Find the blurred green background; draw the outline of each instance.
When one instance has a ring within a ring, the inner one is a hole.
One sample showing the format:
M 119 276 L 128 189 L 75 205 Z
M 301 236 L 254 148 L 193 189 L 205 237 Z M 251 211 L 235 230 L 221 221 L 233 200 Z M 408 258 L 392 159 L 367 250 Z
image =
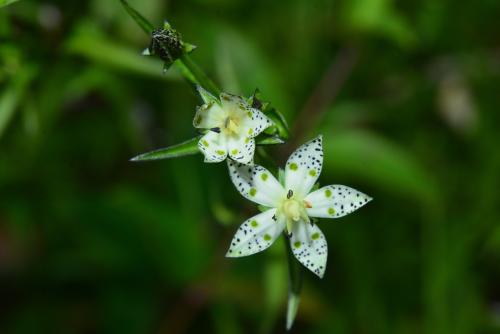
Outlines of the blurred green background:
M 222 88 L 233 93 L 250 95 L 257 86 L 265 98 L 284 113 L 293 130 L 292 145 L 272 148 L 282 164 L 293 147 L 320 133 L 324 135 L 326 161 L 320 182 L 350 185 L 376 198 L 355 214 L 339 220 L 319 222 L 329 244 L 328 267 L 323 281 L 308 273 L 294 333 L 500 333 L 500 113 L 500 2 L 496 0 L 472 1 L 431 0 L 411 1 L 369 0 L 263 0 L 241 1 L 219 0 L 130 0 L 131 4 L 158 26 L 165 17 L 191 42 L 199 47 L 192 56 Z M 253 204 L 243 199 L 229 182 L 225 165 L 203 165 L 201 155 L 148 163 L 132 163 L 127 160 L 138 153 L 180 142 L 195 135 L 191 123 L 198 97 L 174 69 L 163 76 L 160 61 L 138 55 L 150 41 L 115 0 L 41 2 L 21 0 L 0 9 L 0 333 L 283 333 L 287 286 L 287 270 L 282 240 L 262 254 L 236 260 L 223 257 L 237 225 L 258 211 Z

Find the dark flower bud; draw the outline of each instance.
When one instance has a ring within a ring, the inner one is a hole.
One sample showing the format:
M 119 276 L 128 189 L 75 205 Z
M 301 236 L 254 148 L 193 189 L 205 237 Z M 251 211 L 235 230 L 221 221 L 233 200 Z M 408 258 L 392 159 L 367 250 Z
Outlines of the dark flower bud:
M 165 62 L 165 67 L 168 68 L 174 62 L 184 54 L 192 51 L 195 47 L 188 43 L 184 43 L 180 33 L 176 30 L 172 28 L 166 21 L 162 28 L 153 30 L 151 34 L 151 41 L 149 47 L 145 50 L 144 54 L 157 56 Z

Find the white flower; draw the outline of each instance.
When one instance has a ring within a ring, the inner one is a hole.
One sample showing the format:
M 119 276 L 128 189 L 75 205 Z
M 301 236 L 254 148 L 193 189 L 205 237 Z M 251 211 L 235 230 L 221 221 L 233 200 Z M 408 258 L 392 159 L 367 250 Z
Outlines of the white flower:
M 310 193 L 321 172 L 323 160 L 322 137 L 320 136 L 300 147 L 288 159 L 284 173 L 283 185 L 266 169 L 258 165 L 246 166 L 228 160 L 229 170 L 232 181 L 241 194 L 248 199 L 270 209 L 247 220 L 239 227 L 232 241 L 226 257 L 238 257 L 251 255 L 264 250 L 270 246 L 285 229 L 290 241 L 292 252 L 298 260 L 306 267 L 320 277 L 324 275 L 327 258 L 327 243 L 323 234 L 319 228 L 311 222 L 310 217 L 325 218 L 338 218 L 346 215 L 361 207 L 371 200 L 369 196 L 349 187 L 341 185 L 328 185 Z
M 205 157 L 205 162 L 221 162 L 229 155 L 230 158 L 242 164 L 252 164 L 255 148 L 255 137 L 272 124 L 271 120 L 260 111 L 252 107 L 241 97 L 224 93 L 220 93 L 220 100 L 217 99 L 201 87 L 197 88 L 205 104 L 197 108 L 197 111 L 193 123 L 194 127 L 209 130 L 198 142 L 198 147 Z

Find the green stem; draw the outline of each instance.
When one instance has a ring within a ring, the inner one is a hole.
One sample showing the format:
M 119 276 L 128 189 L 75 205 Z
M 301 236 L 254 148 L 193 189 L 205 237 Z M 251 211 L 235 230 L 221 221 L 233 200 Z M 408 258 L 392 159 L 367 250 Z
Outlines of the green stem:
M 199 85 L 211 93 L 218 98 L 221 92 L 220 90 L 208 76 L 204 72 L 191 58 L 188 54 L 183 54 L 175 63 L 181 72 L 184 77 L 190 82 L 195 85 Z
M 285 241 L 287 251 L 287 255 L 289 271 L 289 288 L 287 310 L 286 325 L 286 329 L 290 330 L 293 325 L 298 309 L 300 301 L 300 294 L 302 289 L 303 277 L 303 271 L 302 267 L 299 263 L 295 258 L 292 251 L 291 246 L 288 240 Z

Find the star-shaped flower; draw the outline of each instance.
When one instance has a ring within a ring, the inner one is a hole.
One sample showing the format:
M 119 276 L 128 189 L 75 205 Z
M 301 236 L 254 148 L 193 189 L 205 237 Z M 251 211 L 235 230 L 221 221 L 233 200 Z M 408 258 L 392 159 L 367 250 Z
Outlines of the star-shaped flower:
M 300 147 L 290 156 L 286 164 L 282 184 L 265 168 L 257 165 L 247 166 L 228 160 L 229 170 L 232 181 L 241 194 L 248 199 L 269 209 L 245 221 L 236 232 L 226 256 L 231 257 L 238 257 L 251 255 L 267 249 L 284 230 L 289 239 L 294 256 L 306 267 L 321 278 L 325 272 L 327 257 L 327 243 L 321 230 L 311 221 L 311 217 L 322 218 L 338 218 L 346 215 L 361 207 L 370 201 L 370 197 L 352 188 L 341 185 L 330 185 L 311 192 L 321 172 L 323 160 L 322 137 L 320 136 Z
M 219 100 L 212 95 L 202 88 L 198 86 L 198 90 L 204 102 L 202 106 L 197 107 L 197 111 L 193 123 L 194 127 L 209 130 L 200 140 L 198 144 L 199 149 L 205 155 L 205 162 L 214 163 L 223 161 L 228 156 L 235 161 L 244 164 L 252 164 L 255 148 L 255 137 L 272 124 L 271 120 L 267 117 L 259 110 L 251 107 L 243 97 L 222 93 Z

